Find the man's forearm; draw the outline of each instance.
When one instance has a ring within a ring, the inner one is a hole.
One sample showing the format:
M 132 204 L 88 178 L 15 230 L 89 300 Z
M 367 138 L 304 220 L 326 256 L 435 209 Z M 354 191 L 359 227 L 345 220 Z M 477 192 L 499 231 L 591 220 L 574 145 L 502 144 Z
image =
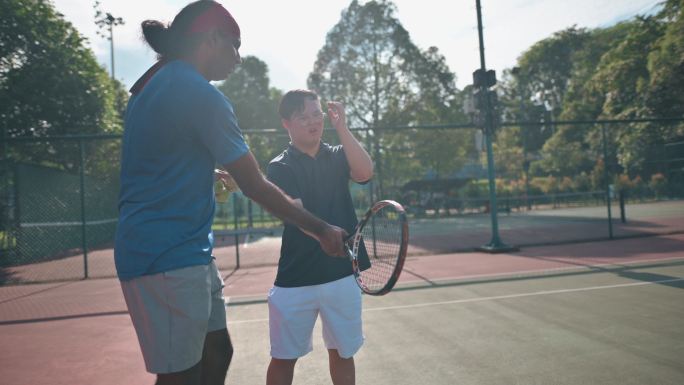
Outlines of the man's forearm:
M 250 198 L 259 204 L 275 216 L 298 227 L 307 233 L 313 236 L 321 232 L 326 223 L 313 215 L 303 208 L 298 205 L 275 185 L 265 179 L 264 182 L 257 190 L 250 193 L 243 192 Z
M 256 161 L 251 153 L 249 153 L 231 163 L 223 166 L 229 172 L 235 180 L 242 191 L 245 195 L 259 204 L 274 215 L 282 220 L 287 221 L 317 236 L 326 228 L 327 224 L 311 214 L 302 207 L 297 206 L 292 199 L 285 194 L 276 186 L 264 178 L 259 169 Z
M 368 153 L 353 135 L 347 128 L 337 129 L 339 139 L 344 149 L 347 160 L 349 165 L 352 178 L 358 182 L 364 182 L 370 180 L 373 175 L 373 163 Z

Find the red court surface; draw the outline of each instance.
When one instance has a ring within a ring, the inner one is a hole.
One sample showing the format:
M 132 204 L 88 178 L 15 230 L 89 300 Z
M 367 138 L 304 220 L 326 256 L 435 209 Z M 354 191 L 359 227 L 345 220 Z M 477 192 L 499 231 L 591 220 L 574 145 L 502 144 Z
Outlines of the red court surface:
M 71 282 L 0 287 L 0 383 L 13 385 L 68 384 L 153 384 L 154 376 L 145 372 L 137 341 L 116 279 L 96 279 Z M 522 276 L 548 276 L 587 269 L 598 270 L 615 268 L 626 265 L 657 263 L 684 259 L 684 233 L 661 236 L 527 248 L 511 254 L 459 253 L 408 258 L 397 289 L 409 289 L 416 286 L 437 286 L 443 283 L 487 281 Z M 228 312 L 239 312 L 241 304 L 263 302 L 275 276 L 275 266 L 261 266 L 233 271 L 223 271 L 226 283 L 225 294 L 229 301 Z

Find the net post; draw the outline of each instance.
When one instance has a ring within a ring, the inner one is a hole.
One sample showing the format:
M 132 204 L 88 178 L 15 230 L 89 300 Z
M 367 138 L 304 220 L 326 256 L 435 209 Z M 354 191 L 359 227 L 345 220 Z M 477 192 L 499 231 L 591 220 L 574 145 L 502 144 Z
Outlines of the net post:
M 232 196 L 233 200 L 233 206 L 234 228 L 235 232 L 234 239 L 235 243 L 236 259 L 236 269 L 240 269 L 240 263 L 239 240 L 239 235 L 237 231 L 239 227 L 238 214 L 238 209 L 237 194 L 233 192 Z
M 86 227 L 86 216 L 85 193 L 85 157 L 84 138 L 78 139 L 80 155 L 80 170 L 79 174 L 80 180 L 80 203 L 81 209 L 82 247 L 83 253 L 84 275 L 84 279 L 89 278 L 88 265 L 87 234 Z
M 607 212 L 608 220 L 609 238 L 614 239 L 613 232 L 612 222 L 611 199 L 610 182 L 609 178 L 608 165 L 608 152 L 607 145 L 606 124 L 602 122 L 601 127 L 603 147 L 604 176 L 605 183 L 606 195 Z

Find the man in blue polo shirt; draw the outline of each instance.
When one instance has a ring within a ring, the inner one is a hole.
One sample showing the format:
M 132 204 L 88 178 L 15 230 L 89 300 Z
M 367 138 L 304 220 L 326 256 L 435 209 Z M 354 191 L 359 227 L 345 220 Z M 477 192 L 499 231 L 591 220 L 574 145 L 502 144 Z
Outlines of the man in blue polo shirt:
M 355 384 L 354 355 L 363 343 L 361 312 L 361 293 L 355 281 L 349 260 L 328 255 L 307 232 L 294 224 L 285 222 L 276 281 L 268 296 L 271 351 L 272 358 L 267 375 L 267 385 L 291 384 L 297 359 L 312 351 L 312 332 L 317 316 L 321 315 L 324 341 L 329 354 L 330 374 L 334 384 Z M 288 131 L 291 141 L 287 149 L 271 161 L 268 167 L 268 178 L 302 206 L 322 219 L 351 233 L 357 221 L 349 189 L 349 180 L 365 184 L 373 176 L 373 164 L 368 154 L 347 128 L 344 106 L 338 102 L 328 102 L 328 115 L 342 145 L 332 146 L 321 141 L 325 118 L 318 95 L 309 90 L 295 90 L 284 94 L 279 107 L 283 127 Z M 361 253 L 362 267 L 368 267 L 368 255 Z
M 147 370 L 157 375 L 156 384 L 224 384 L 233 349 L 227 329 L 222 279 L 212 257 L 213 240 L 211 228 L 215 207 L 213 187 L 215 166 L 220 165 L 232 175 L 243 193 L 280 218 L 295 223 L 315 235 L 323 248 L 334 255 L 344 256 L 342 245 L 343 230 L 322 221 L 297 205 L 279 189 L 263 177 L 241 134 L 231 103 L 209 81 L 226 79 L 240 62 L 240 29 L 230 13 L 216 1 L 195 1 L 183 8 L 169 26 L 158 21 L 146 20 L 141 24 L 145 39 L 161 58 L 133 87 L 126 114 L 122 153 L 119 216 L 115 246 L 115 262 L 126 304 L 138 337 Z

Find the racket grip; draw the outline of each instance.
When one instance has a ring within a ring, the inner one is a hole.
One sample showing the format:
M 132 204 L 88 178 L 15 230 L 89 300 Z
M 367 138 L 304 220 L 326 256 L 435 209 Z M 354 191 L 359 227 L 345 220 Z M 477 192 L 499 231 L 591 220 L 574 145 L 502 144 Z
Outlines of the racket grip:
M 347 256 L 352 263 L 354 263 L 356 259 L 354 256 L 352 249 L 345 243 L 344 248 Z
M 355 234 L 356 233 L 351 233 L 353 234 L 348 234 L 347 236 L 343 238 L 343 243 L 347 243 L 354 238 Z

